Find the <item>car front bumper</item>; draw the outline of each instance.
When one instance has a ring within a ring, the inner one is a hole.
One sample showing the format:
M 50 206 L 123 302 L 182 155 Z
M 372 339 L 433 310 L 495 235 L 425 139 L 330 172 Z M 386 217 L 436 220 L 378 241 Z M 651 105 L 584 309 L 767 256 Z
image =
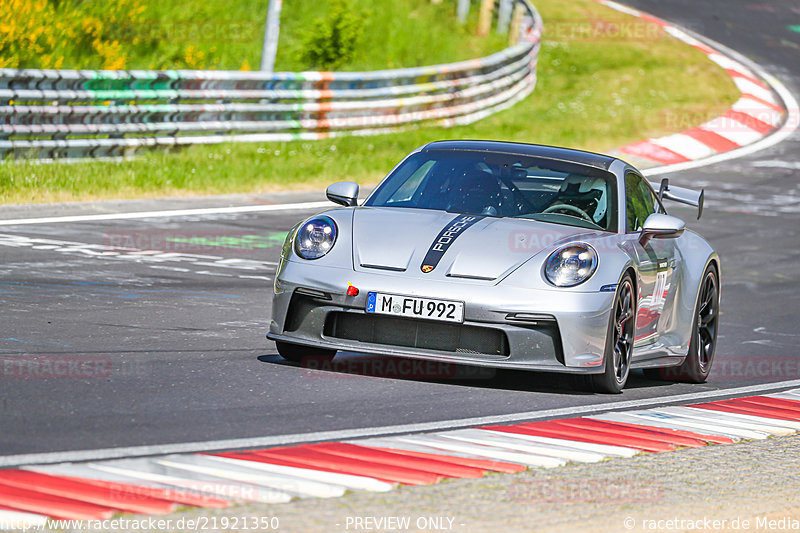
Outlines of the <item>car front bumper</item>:
M 287 261 L 282 261 L 276 279 L 269 339 L 315 347 L 473 365 L 572 373 L 598 373 L 603 371 L 603 356 L 614 292 L 581 292 L 552 289 L 528 289 L 478 281 L 456 279 L 443 281 L 405 278 L 394 273 L 366 272 Z M 465 302 L 463 324 L 444 323 L 428 320 L 402 318 L 365 312 L 367 294 L 371 291 Z M 360 290 L 357 296 L 346 296 L 350 283 Z

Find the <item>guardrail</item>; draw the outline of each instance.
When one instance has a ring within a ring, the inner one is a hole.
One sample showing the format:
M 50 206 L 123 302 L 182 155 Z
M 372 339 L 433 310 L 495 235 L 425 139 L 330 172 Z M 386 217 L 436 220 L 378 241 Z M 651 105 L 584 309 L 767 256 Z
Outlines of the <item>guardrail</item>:
M 531 92 L 536 84 L 536 67 L 542 26 L 541 19 L 529 0 L 520 0 L 524 12 L 517 45 L 484 58 L 437 66 L 366 72 L 324 72 L 272 73 L 237 71 L 111 71 L 0 69 L 0 160 L 15 157 L 51 158 L 124 156 L 144 147 L 231 142 L 259 142 L 320 139 L 340 135 L 364 135 L 394 131 L 422 122 L 446 125 L 467 124 L 513 105 Z

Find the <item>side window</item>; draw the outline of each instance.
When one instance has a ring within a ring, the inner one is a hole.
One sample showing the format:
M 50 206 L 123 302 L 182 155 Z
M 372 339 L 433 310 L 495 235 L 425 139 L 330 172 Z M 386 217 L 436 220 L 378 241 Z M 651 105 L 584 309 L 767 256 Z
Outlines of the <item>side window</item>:
M 625 182 L 626 196 L 626 232 L 637 231 L 641 229 L 646 218 L 657 210 L 658 206 L 658 200 L 646 183 L 637 175 L 630 172 L 626 174 Z
M 662 208 L 657 196 L 650 186 L 643 180 L 640 179 L 639 181 L 642 194 L 645 198 L 648 205 L 652 207 L 649 214 L 655 213 L 662 212 Z

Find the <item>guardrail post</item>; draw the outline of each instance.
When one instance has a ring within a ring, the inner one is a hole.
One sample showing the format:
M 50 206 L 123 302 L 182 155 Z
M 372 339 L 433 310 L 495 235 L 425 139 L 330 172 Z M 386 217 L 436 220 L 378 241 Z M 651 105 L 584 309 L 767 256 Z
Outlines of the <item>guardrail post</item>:
M 470 6 L 470 0 L 458 0 L 457 12 L 457 16 L 459 23 L 464 24 L 467 22 L 468 15 Z
M 481 36 L 489 35 L 488 34 L 491 28 L 492 17 L 494 6 L 494 0 L 481 0 L 481 6 L 479 14 L 479 18 L 477 34 Z
M 265 28 L 262 51 L 260 70 L 270 73 L 274 71 L 274 66 L 277 50 L 280 25 L 280 15 L 282 4 L 282 0 L 270 0 L 265 24 Z
M 512 12 L 513 0 L 500 0 L 498 14 L 497 33 L 504 34 L 508 32 L 511 19 Z
M 510 25 L 509 42 L 512 46 L 518 42 L 519 42 L 522 23 L 524 12 L 524 8 L 521 2 L 519 2 L 514 5 L 513 13 Z

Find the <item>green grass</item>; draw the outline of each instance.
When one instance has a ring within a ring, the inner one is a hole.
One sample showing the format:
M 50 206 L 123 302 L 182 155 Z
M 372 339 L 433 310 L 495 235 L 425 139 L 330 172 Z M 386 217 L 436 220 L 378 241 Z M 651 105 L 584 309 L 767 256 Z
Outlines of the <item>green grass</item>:
M 145 16 L 154 22 L 153 28 L 168 38 L 151 43 L 150 47 L 131 47 L 131 68 L 171 68 L 182 62 L 187 43 L 194 44 L 201 55 L 204 68 L 240 69 L 244 64 L 255 70 L 259 68 L 265 18 L 268 2 L 264 0 L 213 0 L 192 3 L 191 14 L 187 14 L 185 1 L 168 0 L 160 2 L 148 1 Z M 429 0 L 359 0 L 354 3 L 367 18 L 361 43 L 353 60 L 338 69 L 353 71 L 426 65 L 472 58 L 487 55 L 504 47 L 505 39 L 497 36 L 487 39 L 477 38 L 472 31 L 475 21 L 464 27 L 454 29 L 455 12 L 451 1 L 433 5 Z M 329 9 L 329 0 L 285 0 L 282 8 L 280 37 L 275 69 L 279 71 L 314 70 L 316 66 L 302 60 L 301 53 L 307 34 L 312 32 L 317 19 L 326 15 Z M 214 28 L 209 32 L 203 30 L 202 21 L 212 22 L 205 28 Z
M 91 0 L 65 0 L 42 2 L 35 0 L 10 0 L 0 12 L 0 67 L 24 68 L 107 69 L 259 69 L 268 0 L 207 0 L 190 4 L 177 0 L 116 0 L 110 3 Z M 502 49 L 508 39 L 497 35 L 481 39 L 474 34 L 478 9 L 473 9 L 469 23 L 462 27 L 455 24 L 455 2 L 451 0 L 434 5 L 429 0 L 350 0 L 356 13 L 365 18 L 362 35 L 352 59 L 337 70 L 376 69 L 426 65 L 480 57 Z M 316 65 L 304 60 L 301 53 L 309 35 L 317 31 L 317 21 L 330 13 L 332 0 L 284 0 L 275 70 L 296 71 L 316 69 Z
M 355 57 L 351 62 L 337 69 L 352 71 L 390 69 L 438 64 L 482 57 L 501 50 L 508 45 L 508 38 L 494 33 L 487 37 L 476 37 L 475 32 L 478 8 L 473 7 L 468 25 L 460 26 L 455 23 L 455 1 L 445 0 L 438 5 L 426 0 L 352 0 L 354 4 L 367 18 Z M 327 1 L 294 0 L 285 2 L 282 10 L 280 39 L 276 61 L 276 70 L 297 71 L 316 67 L 301 60 L 302 50 L 308 34 L 314 32 L 315 21 L 326 14 L 329 6 Z
M 569 146 L 604 152 L 636 140 L 690 127 L 726 110 L 739 94 L 727 75 L 698 51 L 663 34 L 647 30 L 647 37 L 629 40 L 616 34 L 584 36 L 575 32 L 601 20 L 631 20 L 590 0 L 539 0 L 535 3 L 543 16 L 547 27 L 539 61 L 539 82 L 533 94 L 515 107 L 468 126 L 447 129 L 427 127 L 396 134 L 333 139 L 324 141 L 257 144 L 232 144 L 191 147 L 175 153 L 152 152 L 130 161 L 59 164 L 16 163 L 0 165 L 0 202 L 9 203 L 64 201 L 88 199 L 252 192 L 321 187 L 336 180 L 352 179 L 364 184 L 376 183 L 408 151 L 428 141 L 447 138 L 497 139 Z

